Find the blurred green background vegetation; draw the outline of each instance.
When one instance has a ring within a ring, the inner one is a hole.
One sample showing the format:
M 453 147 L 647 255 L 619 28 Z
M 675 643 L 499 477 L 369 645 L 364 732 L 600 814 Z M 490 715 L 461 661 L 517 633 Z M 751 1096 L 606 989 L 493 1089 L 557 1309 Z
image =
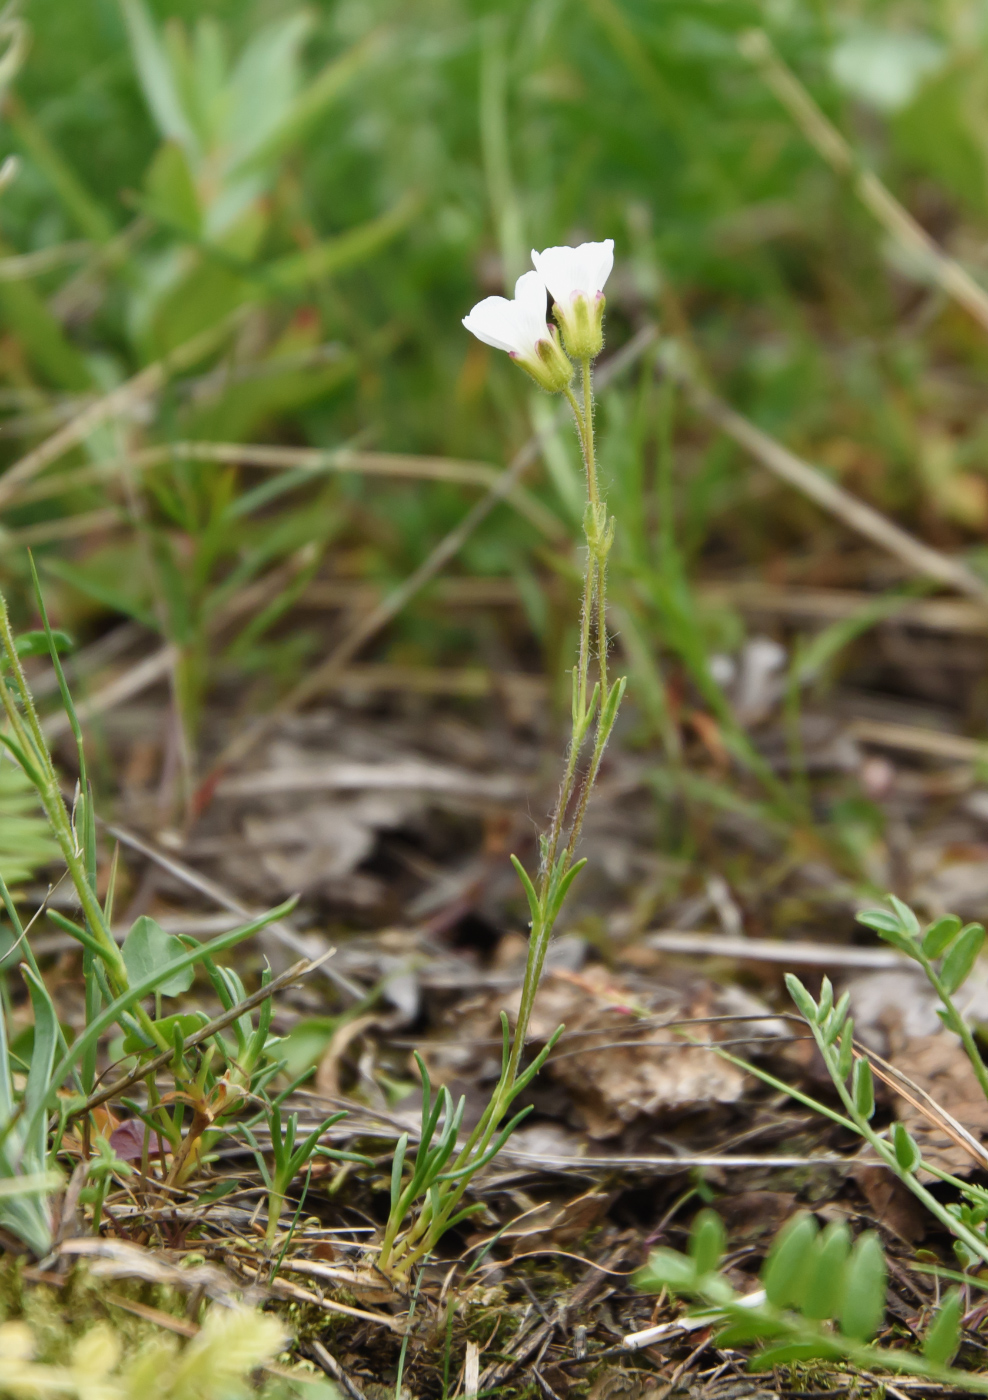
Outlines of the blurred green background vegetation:
M 129 616 L 180 648 L 183 700 L 190 734 L 216 684 L 249 681 L 252 708 L 262 709 L 325 654 L 325 634 L 307 614 L 283 623 L 315 575 L 393 584 L 407 576 L 478 497 L 473 485 L 314 470 L 272 471 L 228 461 L 141 459 L 147 449 L 187 441 L 381 451 L 503 464 L 535 428 L 549 429 L 549 405 L 503 357 L 470 340 L 459 321 L 476 299 L 511 285 L 532 246 L 614 236 L 617 266 L 608 288 L 608 350 L 617 349 L 648 321 L 690 346 L 717 391 L 764 428 L 939 547 L 978 556 L 988 518 L 984 333 L 908 264 L 793 122 L 738 46 L 744 32 L 759 26 L 869 166 L 976 277 L 988 258 L 988 12 L 973 0 L 825 4 L 810 0 L 501 0 L 326 0 L 303 7 L 273 0 L 32 0 L 3 19 L 9 65 L 0 144 L 20 165 L 0 198 L 0 449 L 10 465 L 147 366 L 165 365 L 154 394 L 136 394 L 22 486 L 1 487 L 3 585 L 27 620 L 26 545 L 34 546 L 59 622 L 85 640 Z M 689 685 L 720 724 L 731 725 L 707 655 L 739 646 L 745 626 L 728 598 L 712 606 L 694 587 L 700 576 L 887 589 L 901 580 L 888 561 L 788 490 L 773 484 L 661 384 L 646 356 L 600 402 L 601 458 L 618 524 L 612 597 L 645 738 L 671 743 L 669 686 Z M 527 640 L 496 619 L 477 628 L 422 597 L 363 655 L 409 663 L 515 665 L 561 674 L 570 650 L 580 495 L 577 449 L 568 429 L 551 434 L 529 485 L 543 512 L 499 506 L 456 557 L 453 573 L 514 578 L 526 606 Z M 236 599 L 259 580 L 275 580 L 256 608 L 237 614 Z

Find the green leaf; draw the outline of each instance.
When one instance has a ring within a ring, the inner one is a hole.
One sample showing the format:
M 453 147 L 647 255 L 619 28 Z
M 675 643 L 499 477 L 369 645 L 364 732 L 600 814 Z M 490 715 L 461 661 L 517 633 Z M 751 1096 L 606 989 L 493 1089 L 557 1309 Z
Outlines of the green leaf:
M 815 1320 L 825 1320 L 834 1317 L 840 1310 L 843 1299 L 844 1281 L 843 1275 L 844 1267 L 850 1252 L 851 1236 L 847 1226 L 841 1222 L 829 1225 L 815 1244 L 813 1268 L 809 1272 L 802 1309 L 804 1315 Z
M 218 1182 L 197 1194 L 195 1204 L 198 1207 L 216 1202 L 238 1190 L 241 1184 L 239 1180 L 229 1180 Z
M 960 1337 L 960 1325 L 962 1310 L 962 1294 L 960 1288 L 954 1287 L 949 1292 L 925 1334 L 922 1348 L 924 1356 L 935 1365 L 942 1366 L 949 1364 L 958 1348 Z
M 134 59 L 146 102 L 163 136 L 178 142 L 189 151 L 195 150 L 198 145 L 193 127 L 184 108 L 169 53 L 161 42 L 142 0 L 121 0 Z
M 833 1008 L 833 986 L 828 976 L 823 975 L 817 1007 L 817 1021 L 822 1025 L 826 1020 Z
M 803 1212 L 793 1217 L 777 1235 L 763 1267 L 761 1277 L 768 1301 L 778 1307 L 799 1306 L 804 1295 L 809 1269 L 813 1259 L 812 1251 L 818 1234 L 817 1222 L 811 1214 Z
M 198 237 L 201 230 L 201 213 L 198 195 L 183 148 L 174 139 L 163 143 L 150 166 L 145 179 L 146 197 L 144 204 L 150 214 L 166 224 L 183 230 L 193 237 Z
M 202 1011 L 177 1014 L 162 1018 L 154 1023 L 169 1042 L 173 1042 L 176 1029 L 184 1040 L 198 1031 L 208 1022 L 208 1018 Z M 137 1034 L 133 1032 L 125 1036 L 122 1047 L 125 1054 L 138 1054 L 148 1050 L 158 1051 L 158 1047 Z
M 842 1034 L 838 1058 L 838 1073 L 840 1082 L 845 1083 L 851 1071 L 853 1063 L 853 1019 L 849 1019 L 845 1024 Z
M 731 1321 L 727 1327 L 716 1335 L 717 1347 L 730 1347 L 755 1341 L 761 1341 L 788 1335 L 790 1330 L 788 1323 L 765 1314 L 757 1309 L 748 1309 L 736 1308 L 731 1310 Z
M 855 1245 L 844 1272 L 844 1296 L 840 1314 L 840 1327 L 844 1335 L 865 1343 L 873 1337 L 884 1318 L 887 1283 L 887 1274 L 883 1251 L 877 1232 L 869 1231 L 860 1236 Z
M 845 992 L 827 1017 L 823 1030 L 823 1042 L 828 1045 L 833 1044 L 840 1034 L 850 1003 L 850 992 Z
M 922 941 L 922 947 L 925 954 L 932 959 L 940 957 L 962 927 L 962 921 L 958 916 L 950 914 L 940 918 L 930 925 L 924 934 Z
M 518 858 L 512 854 L 510 859 L 521 881 L 526 894 L 530 910 L 532 926 L 534 929 L 541 921 L 541 908 L 538 896 L 532 881 Z
M 899 920 L 890 912 L 879 909 L 860 911 L 856 916 L 856 922 L 870 928 L 875 932 L 897 934 L 901 933 Z
M 856 1060 L 853 1067 L 852 1084 L 852 1097 L 858 1113 L 866 1119 L 870 1119 L 875 1109 L 873 1078 L 870 1063 L 865 1057 Z
M 797 977 L 788 972 L 785 976 L 785 983 L 792 999 L 800 1012 L 811 1025 L 816 1024 L 818 1015 L 817 1006 L 810 994 Z
M 392 1163 L 391 1188 L 391 1205 L 392 1211 L 397 1204 L 401 1191 L 402 1172 L 409 1139 L 408 1134 L 404 1132 L 397 1142 Z
M 723 1255 L 726 1244 L 726 1233 L 721 1217 L 712 1209 L 705 1209 L 699 1212 L 693 1224 L 689 1245 L 689 1253 L 694 1262 L 697 1275 L 702 1275 L 716 1270 Z
M 920 1150 L 904 1125 L 900 1122 L 896 1122 L 893 1131 L 893 1140 L 896 1159 L 901 1169 L 908 1172 L 916 1172 L 922 1160 Z
M 912 909 L 894 895 L 889 895 L 888 899 L 898 917 L 900 926 L 904 932 L 913 937 L 919 937 L 921 928 L 918 918 Z
M 635 1287 L 642 1291 L 657 1293 L 666 1287 L 672 1293 L 693 1291 L 696 1281 L 696 1266 L 692 1259 L 674 1250 L 662 1247 L 651 1253 L 645 1266 L 631 1277 Z
M 33 630 L 20 634 L 16 639 L 15 645 L 17 654 L 20 658 L 49 655 L 49 644 L 45 630 Z M 72 639 L 65 631 L 53 630 L 52 637 L 57 650 L 63 654 L 71 651 L 75 645 Z
M 969 975 L 983 946 L 985 938 L 985 929 L 980 923 L 973 923 L 968 925 L 963 929 L 943 961 L 940 973 L 940 981 L 946 994 L 951 995 L 962 985 Z
M 131 985 L 143 982 L 160 971 L 163 979 L 156 982 L 154 990 L 162 995 L 175 996 L 188 990 L 194 979 L 194 971 L 191 965 L 169 974 L 165 970 L 168 964 L 186 951 L 179 939 L 166 933 L 156 921 L 146 916 L 140 916 L 127 934 L 121 950 Z
M 749 1363 L 749 1369 L 756 1372 L 770 1370 L 776 1365 L 789 1363 L 794 1361 L 823 1360 L 838 1360 L 844 1355 L 839 1344 L 821 1336 L 820 1338 L 792 1341 L 756 1354 Z

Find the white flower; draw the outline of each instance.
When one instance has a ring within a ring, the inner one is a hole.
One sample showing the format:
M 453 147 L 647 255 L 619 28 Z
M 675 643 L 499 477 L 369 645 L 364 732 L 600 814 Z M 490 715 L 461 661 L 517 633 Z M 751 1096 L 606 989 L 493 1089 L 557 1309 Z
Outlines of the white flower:
M 603 343 L 602 325 L 605 300 L 602 291 L 613 266 L 613 239 L 585 243 L 576 248 L 561 246 L 548 248 L 539 253 L 533 250 L 531 255 L 533 264 L 553 298 L 556 318 L 561 327 L 566 348 L 577 359 L 593 359 L 599 354 Z
M 541 386 L 551 392 L 557 392 L 568 386 L 574 369 L 559 345 L 558 333 L 546 323 L 546 287 L 538 272 L 527 272 L 517 279 L 513 301 L 496 295 L 479 302 L 463 320 L 464 327 L 484 343 L 505 351 L 533 376 Z

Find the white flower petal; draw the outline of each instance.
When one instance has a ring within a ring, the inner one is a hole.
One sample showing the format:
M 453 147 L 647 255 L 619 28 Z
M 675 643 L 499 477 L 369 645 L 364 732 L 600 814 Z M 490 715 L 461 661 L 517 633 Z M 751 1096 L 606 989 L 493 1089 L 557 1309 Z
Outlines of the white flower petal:
M 516 320 L 512 303 L 502 296 L 491 296 L 478 303 L 462 321 L 465 328 L 484 343 L 510 353 L 516 350 Z
M 516 307 L 516 318 L 520 334 L 523 339 L 524 353 L 532 353 L 538 341 L 547 338 L 547 318 L 546 287 L 543 279 L 535 270 L 523 274 L 518 278 L 515 288 L 515 299 L 511 306 Z
M 575 295 L 584 295 L 591 301 L 601 292 L 613 265 L 613 239 L 601 242 L 585 243 L 576 247 L 558 246 L 545 249 L 540 253 L 532 250 L 533 265 L 541 275 L 555 302 L 565 307 Z
M 534 356 L 537 342 L 547 337 L 546 306 L 546 289 L 542 278 L 535 272 L 527 272 L 518 279 L 515 289 L 515 299 L 510 301 L 500 296 L 489 297 L 477 304 L 463 321 L 465 328 L 486 344 L 513 354 L 525 357 Z

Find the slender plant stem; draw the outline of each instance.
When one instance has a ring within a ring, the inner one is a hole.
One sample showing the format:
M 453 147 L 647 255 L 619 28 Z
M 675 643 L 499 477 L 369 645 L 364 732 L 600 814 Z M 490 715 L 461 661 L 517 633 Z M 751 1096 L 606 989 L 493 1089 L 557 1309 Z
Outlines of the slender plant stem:
M 940 978 L 929 961 L 924 960 L 924 969 L 928 978 L 947 1011 L 951 1028 L 961 1040 L 983 1093 L 988 1101 L 988 1068 L 979 1050 L 969 1027 L 956 1008 L 950 995 L 944 988 Z
M 574 415 L 586 472 L 587 498 L 584 526 L 587 553 L 580 623 L 580 642 L 573 688 L 573 725 L 563 776 L 548 831 L 543 839 L 538 889 L 528 886 L 532 909 L 531 931 L 519 1010 L 499 1081 L 481 1117 L 447 1169 L 446 1179 L 435 1179 L 413 1222 L 399 1235 L 403 1219 L 421 1189 L 410 1182 L 390 1213 L 377 1266 L 392 1278 L 407 1276 L 412 1267 L 431 1251 L 453 1218 L 474 1171 L 492 1149 L 498 1129 L 519 1089 L 519 1067 L 552 930 L 565 890 L 564 879 L 570 874 L 577 840 L 623 688 L 613 693 L 607 683 L 606 562 L 611 533 L 600 494 L 595 455 L 591 360 L 582 361 L 582 403 L 570 386 L 563 390 Z M 579 790 L 576 813 L 567 833 L 567 819 L 576 789 L 581 757 L 591 724 L 597 719 L 590 759 Z M 598 684 L 590 694 L 591 650 L 596 631 Z

